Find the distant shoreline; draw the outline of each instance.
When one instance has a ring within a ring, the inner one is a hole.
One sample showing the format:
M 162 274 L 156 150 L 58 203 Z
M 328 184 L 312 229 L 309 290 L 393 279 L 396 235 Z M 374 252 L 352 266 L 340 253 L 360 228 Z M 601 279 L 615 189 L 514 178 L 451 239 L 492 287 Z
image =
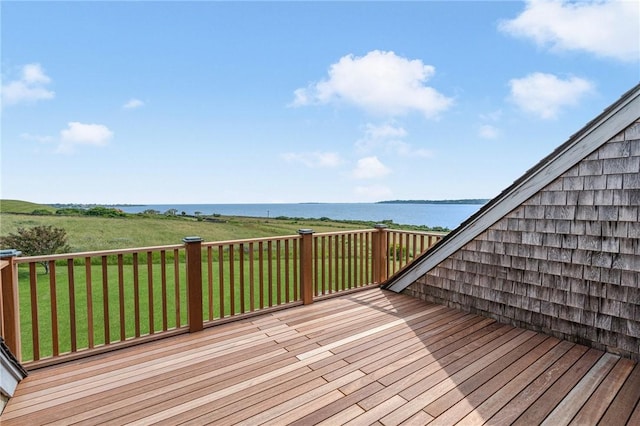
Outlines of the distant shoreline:
M 454 200 L 396 200 L 380 201 L 375 204 L 422 204 L 445 205 L 455 205 L 459 204 L 470 205 L 482 205 L 487 203 L 491 199 L 458 199 Z

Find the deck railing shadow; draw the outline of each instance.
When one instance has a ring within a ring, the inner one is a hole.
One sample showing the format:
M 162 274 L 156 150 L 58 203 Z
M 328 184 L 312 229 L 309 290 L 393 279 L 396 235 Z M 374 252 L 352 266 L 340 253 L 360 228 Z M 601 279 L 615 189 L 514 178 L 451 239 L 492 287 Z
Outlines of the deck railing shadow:
M 559 340 L 499 323 L 492 319 L 427 302 L 416 306 L 414 299 L 398 298 L 396 294 L 390 292 L 386 304 L 372 305 L 357 296 L 348 299 L 353 303 L 359 304 L 399 319 L 385 325 L 384 333 L 368 336 L 367 347 L 374 347 L 387 354 L 383 365 L 385 372 L 383 379 L 384 383 L 402 383 L 404 388 L 399 395 L 412 403 L 419 402 L 424 410 L 433 418 L 438 417 L 457 404 L 457 408 L 446 413 L 451 417 L 458 413 L 466 413 L 459 417 L 452 417 L 453 424 L 468 414 L 473 420 L 472 424 L 482 424 L 496 414 L 490 409 L 478 409 L 479 402 L 474 400 L 477 396 L 472 393 L 504 370 L 520 361 L 520 365 L 511 368 L 528 368 L 533 361 L 523 358 L 532 350 L 537 357 L 546 357 L 545 362 L 550 364 L 568 350 L 570 345 L 560 345 L 553 354 L 551 350 L 559 344 Z M 389 398 L 395 390 L 391 387 L 379 392 Z M 374 369 L 372 365 L 367 365 L 368 370 Z

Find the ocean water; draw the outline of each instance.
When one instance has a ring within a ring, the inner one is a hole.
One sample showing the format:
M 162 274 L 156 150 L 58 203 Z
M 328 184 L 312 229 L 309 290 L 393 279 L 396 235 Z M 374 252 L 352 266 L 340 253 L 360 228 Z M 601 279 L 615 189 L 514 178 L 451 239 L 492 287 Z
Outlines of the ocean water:
M 124 206 L 115 206 L 126 212 L 131 213 L 138 213 L 148 209 L 153 209 L 163 213 L 171 209 L 176 209 L 180 215 L 183 211 L 191 216 L 197 212 L 206 215 L 218 214 L 225 215 L 274 218 L 279 216 L 309 218 L 318 218 L 325 217 L 338 220 L 360 220 L 381 222 L 385 220 L 391 220 L 397 224 L 439 226 L 453 229 L 478 210 L 482 205 L 450 204 L 388 204 L 366 203 L 300 203 L 298 204 L 172 204 Z

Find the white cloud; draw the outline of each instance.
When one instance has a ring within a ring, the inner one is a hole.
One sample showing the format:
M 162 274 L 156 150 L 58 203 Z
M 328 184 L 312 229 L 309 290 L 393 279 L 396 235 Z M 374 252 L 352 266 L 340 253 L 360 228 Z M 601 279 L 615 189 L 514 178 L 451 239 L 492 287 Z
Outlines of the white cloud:
M 509 83 L 511 91 L 510 98 L 518 107 L 527 112 L 532 113 L 544 119 L 556 118 L 562 108 L 578 104 L 584 96 L 594 90 L 594 86 L 590 81 L 577 77 L 573 77 L 563 80 L 552 74 L 540 73 L 534 73 L 520 79 L 512 79 Z
M 45 86 L 51 83 L 51 79 L 46 75 L 40 64 L 27 64 L 22 67 L 20 79 L 2 85 L 2 101 L 3 105 L 13 105 L 21 103 L 33 103 L 39 100 L 45 100 L 54 98 L 55 92 L 48 90 Z
M 478 134 L 481 138 L 486 139 L 493 139 L 497 138 L 499 134 L 499 130 L 495 127 L 494 126 L 485 124 L 486 125 L 481 125 L 478 131 Z
M 341 158 L 337 153 L 329 152 L 312 152 L 310 153 L 286 153 L 282 155 L 282 158 L 289 162 L 299 162 L 310 168 L 330 168 L 339 166 L 343 162 Z
M 491 121 L 495 122 L 499 121 L 502 117 L 502 110 L 496 110 L 488 113 L 481 114 L 479 115 L 480 119 L 484 120 L 485 121 Z
M 392 196 L 392 192 L 387 186 L 381 185 L 371 185 L 369 186 L 358 186 L 354 188 L 354 192 L 359 198 L 363 198 L 367 200 L 374 201 L 379 201 L 384 199 L 388 199 Z
M 367 157 L 358 160 L 356 167 L 353 172 L 353 176 L 357 179 L 371 179 L 383 177 L 389 174 L 392 171 L 387 167 L 375 156 Z
M 395 126 L 391 124 L 373 125 L 375 124 L 367 123 L 363 132 L 365 133 L 364 137 L 356 141 L 356 148 L 361 151 L 365 152 L 370 151 L 379 147 L 386 145 L 389 141 L 393 141 L 401 139 L 407 136 L 407 132 L 404 128 Z
M 121 107 L 124 109 L 133 109 L 141 107 L 145 105 L 145 103 L 139 99 L 133 98 L 128 101 Z
M 53 142 L 54 138 L 50 136 L 44 135 L 36 135 L 28 133 L 22 133 L 19 138 L 30 141 L 35 141 L 40 143 L 44 143 Z
M 376 125 L 369 123 L 364 128 L 365 135 L 355 143 L 356 149 L 361 152 L 370 152 L 378 149 L 382 149 L 387 153 L 394 154 L 402 156 L 431 157 L 432 153 L 425 149 L 414 149 L 412 145 L 402 140 L 409 134 L 404 128 L 388 123 L 380 125 Z
M 370 112 L 391 116 L 403 115 L 411 111 L 417 111 L 431 118 L 448 109 L 453 103 L 453 99 L 445 96 L 425 84 L 435 73 L 435 68 L 417 59 L 413 60 L 398 56 L 394 52 L 374 50 L 361 57 L 350 55 L 344 56 L 336 63 L 330 66 L 328 79 L 311 85 L 306 88 L 300 88 L 295 91 L 292 106 L 301 106 L 313 104 L 325 104 L 340 101 L 354 105 Z
M 51 82 L 51 80 L 44 72 L 40 64 L 28 64 L 23 67 L 22 74 L 22 80 L 29 84 L 47 84 Z
M 554 51 L 581 50 L 603 57 L 613 58 L 624 61 L 636 61 L 640 59 L 640 28 L 638 24 L 640 17 L 640 1 L 588 1 L 572 2 L 561 0 L 529 0 L 525 10 L 515 19 L 502 22 L 498 27 L 503 31 L 514 36 L 532 39 L 537 45 L 548 47 Z
M 106 126 L 98 124 L 87 124 L 76 122 L 68 122 L 68 128 L 60 131 L 60 144 L 58 147 L 58 152 L 71 152 L 75 146 L 80 145 L 101 146 L 105 146 L 113 136 L 113 132 L 109 130 Z

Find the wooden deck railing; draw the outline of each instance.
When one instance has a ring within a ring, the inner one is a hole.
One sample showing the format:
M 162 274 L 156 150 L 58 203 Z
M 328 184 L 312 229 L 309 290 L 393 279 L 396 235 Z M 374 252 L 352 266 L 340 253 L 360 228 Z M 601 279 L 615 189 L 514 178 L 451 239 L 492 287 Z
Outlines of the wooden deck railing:
M 298 235 L 205 243 L 198 237 L 184 238 L 184 244 L 166 246 L 30 257 L 9 257 L 1 260 L 0 333 L 14 353 L 29 369 L 174 334 L 199 331 L 204 327 L 273 309 L 311 303 L 315 299 L 382 283 L 441 238 L 439 234 L 392 230 L 380 226 L 375 229 L 314 234 L 311 230 L 301 230 Z

